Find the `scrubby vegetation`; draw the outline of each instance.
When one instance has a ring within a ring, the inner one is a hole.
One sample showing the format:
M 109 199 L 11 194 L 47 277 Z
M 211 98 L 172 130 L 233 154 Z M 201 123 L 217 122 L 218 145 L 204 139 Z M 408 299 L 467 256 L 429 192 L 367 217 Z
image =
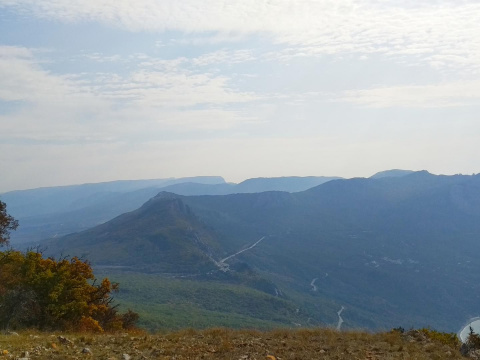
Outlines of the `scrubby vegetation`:
M 21 357 L 26 351 L 31 359 L 76 359 L 91 355 L 98 359 L 178 359 L 265 359 L 276 360 L 299 359 L 436 359 L 463 359 L 458 349 L 429 338 L 415 337 L 409 332 L 402 334 L 394 332 L 372 334 L 363 332 L 339 332 L 327 329 L 305 330 L 278 330 L 266 332 L 251 330 L 231 330 L 220 327 L 201 331 L 191 330 L 155 335 L 136 333 L 88 335 L 82 334 L 72 334 L 66 335 L 38 333 L 21 333 L 17 336 L 13 335 L 0 335 L 0 351 L 5 350 L 13 357 Z
M 460 347 L 461 343 L 457 335 L 458 334 L 452 333 L 441 332 L 428 328 L 421 328 L 423 329 L 418 330 L 430 339 L 452 347 L 456 348 Z

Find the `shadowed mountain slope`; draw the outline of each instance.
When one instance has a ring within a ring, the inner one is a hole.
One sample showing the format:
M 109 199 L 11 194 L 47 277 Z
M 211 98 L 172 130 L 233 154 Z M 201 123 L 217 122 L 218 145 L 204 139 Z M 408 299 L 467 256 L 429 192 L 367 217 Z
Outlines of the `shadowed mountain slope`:
M 189 197 L 184 200 L 200 218 L 238 247 L 242 239 L 267 234 L 271 236 L 252 252 L 246 252 L 239 258 L 269 276 L 272 281 L 305 293 L 312 291 L 311 282 L 316 279 L 317 292 L 342 304 L 348 309 L 343 317 L 362 326 L 374 328 L 396 326 L 435 326 L 453 331 L 457 330 L 463 322 L 478 311 L 477 305 L 480 300 L 480 261 L 476 254 L 480 253 L 480 176 L 436 176 L 423 171 L 404 176 L 373 179 L 357 179 L 333 181 L 297 194 L 267 193 L 245 196 L 238 195 L 212 199 L 208 197 Z
M 143 206 L 136 210 L 119 216 L 110 221 L 84 232 L 69 235 L 58 241 L 49 242 L 47 247 L 69 254 L 81 254 L 97 265 L 106 266 L 116 265 L 128 268 L 133 267 L 137 270 L 173 273 L 192 273 L 205 272 L 215 269 L 214 263 L 210 258 L 218 249 L 218 244 L 213 233 L 200 223 L 188 206 L 174 194 L 163 193 L 146 202 Z

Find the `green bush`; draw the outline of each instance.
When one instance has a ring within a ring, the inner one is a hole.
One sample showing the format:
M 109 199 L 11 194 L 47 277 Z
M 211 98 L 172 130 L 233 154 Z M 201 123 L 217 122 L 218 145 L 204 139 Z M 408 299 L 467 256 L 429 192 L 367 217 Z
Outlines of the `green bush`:
M 426 337 L 430 339 L 452 347 L 455 348 L 459 348 L 461 344 L 461 343 L 458 337 L 455 333 L 449 333 L 441 332 L 427 328 L 423 328 L 419 330 L 419 331 L 426 335 Z

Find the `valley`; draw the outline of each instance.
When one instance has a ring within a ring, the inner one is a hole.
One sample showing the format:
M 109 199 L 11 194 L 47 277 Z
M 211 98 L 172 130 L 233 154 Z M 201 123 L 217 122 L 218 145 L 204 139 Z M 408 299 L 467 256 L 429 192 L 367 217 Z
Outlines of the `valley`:
M 439 176 L 423 171 L 403 173 L 388 177 L 388 172 L 371 178 L 335 179 L 300 192 L 272 191 L 216 195 L 183 195 L 161 191 L 135 210 L 124 213 L 90 229 L 40 242 L 47 255 L 57 256 L 61 254 L 78 255 L 91 261 L 97 273 L 120 283 L 120 292 L 115 296 L 123 308 L 131 308 L 140 313 L 142 326 L 151 330 L 220 326 L 268 329 L 280 327 L 325 327 L 345 329 L 387 330 L 398 326 L 405 328 L 432 327 L 443 331 L 458 332 L 466 320 L 477 314 L 480 297 L 480 264 L 475 255 L 480 251 L 480 176 Z

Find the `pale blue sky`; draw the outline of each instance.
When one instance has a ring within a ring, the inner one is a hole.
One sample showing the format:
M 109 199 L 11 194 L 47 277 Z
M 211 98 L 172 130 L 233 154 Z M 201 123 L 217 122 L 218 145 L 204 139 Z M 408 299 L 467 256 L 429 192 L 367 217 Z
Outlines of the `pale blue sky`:
M 351 177 L 368 176 L 383 169 L 400 168 L 447 174 L 480 172 L 480 3 L 476 1 L 322 0 L 207 0 L 0 0 L 0 192 L 28 188 L 127 179 L 220 175 L 233 182 L 260 176 L 318 175 Z

